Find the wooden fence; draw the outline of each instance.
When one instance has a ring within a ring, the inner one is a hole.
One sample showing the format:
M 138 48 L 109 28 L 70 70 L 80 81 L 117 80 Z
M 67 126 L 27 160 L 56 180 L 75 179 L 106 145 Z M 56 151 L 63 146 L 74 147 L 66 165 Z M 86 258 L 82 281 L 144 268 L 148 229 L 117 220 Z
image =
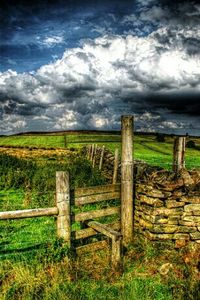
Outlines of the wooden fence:
M 99 146 L 96 144 L 91 144 L 84 148 L 85 150 L 87 159 L 91 161 L 93 167 L 97 167 L 101 170 L 104 177 L 110 180 L 114 184 L 120 181 L 121 175 L 121 159 L 119 155 L 119 149 L 117 148 L 115 149 L 114 154 L 103 146 Z M 173 150 L 172 169 L 177 175 L 181 169 L 185 168 L 185 155 L 186 141 L 186 137 L 177 136 L 174 140 Z M 141 164 L 141 166 L 145 164 L 145 161 L 138 160 L 134 160 L 134 164 L 136 167 L 136 169 L 139 169 Z
M 70 249 L 74 247 L 75 241 L 96 235 L 99 233 L 111 241 L 111 261 L 114 268 L 118 267 L 121 261 L 121 249 L 122 245 L 126 247 L 131 242 L 133 235 L 133 159 L 132 155 L 133 139 L 133 116 L 122 116 L 122 143 L 121 184 L 114 184 L 102 186 L 70 189 L 69 173 L 65 172 L 56 172 L 56 206 L 48 208 L 20 210 L 14 211 L 0 212 L 0 220 L 18 219 L 27 218 L 47 216 L 56 216 L 57 228 L 57 236 L 63 239 Z M 86 251 L 99 249 L 105 246 L 107 242 L 105 239 L 94 243 L 78 247 L 75 249 L 78 254 Z M 81 207 L 88 204 L 96 204 L 102 202 L 107 203 L 106 207 L 99 209 L 94 208 L 93 210 L 75 213 L 74 212 Z M 118 214 L 118 221 L 113 223 L 105 224 L 100 222 L 101 218 Z M 72 231 L 73 223 L 81 223 L 83 228 L 78 230 Z M 115 202 L 112 204 L 110 200 L 120 199 L 120 205 L 116 206 Z M 115 157 L 119 156 L 116 151 Z M 116 179 L 116 169 L 114 176 Z
M 119 156 L 119 150 L 120 149 L 116 148 L 114 154 L 103 146 L 101 147 L 95 144 L 91 144 L 84 148 L 85 150 L 87 159 L 91 161 L 93 167 L 96 167 L 101 171 L 105 178 L 109 179 L 114 185 L 119 180 L 119 178 L 121 163 Z
M 32 209 L 13 211 L 0 212 L 0 220 L 18 219 L 48 216 L 56 216 L 57 228 L 57 236 L 63 239 L 69 248 L 73 248 L 77 240 L 83 239 L 100 234 L 104 236 L 111 241 L 111 259 L 113 267 L 117 267 L 121 261 L 121 246 L 127 247 L 132 240 L 133 236 L 133 180 L 133 116 L 122 116 L 121 123 L 121 134 L 122 138 L 121 142 L 121 164 L 119 161 L 119 152 L 117 148 L 114 157 L 109 156 L 104 147 L 100 149 L 98 165 L 101 171 L 106 154 L 109 160 L 113 162 L 113 169 L 112 184 L 103 186 L 80 188 L 71 190 L 69 176 L 68 172 L 56 172 L 56 206 L 48 208 Z M 177 173 L 184 165 L 185 138 L 180 137 L 175 140 L 174 155 L 174 169 Z M 78 254 L 84 252 L 102 248 L 106 246 L 107 240 L 103 240 L 90 244 L 80 246 L 75 249 Z M 85 205 L 90 204 L 101 203 L 99 202 L 107 203 L 103 208 L 99 209 L 94 208 L 93 210 L 74 213 Z M 99 150 L 97 146 L 91 146 L 87 154 L 93 165 L 95 167 L 96 154 Z M 111 223 L 105 224 L 101 222 L 101 218 L 107 216 L 113 215 L 118 215 L 118 221 Z M 72 227 L 74 223 L 80 223 L 83 227 L 78 230 L 72 231 Z M 117 183 L 117 176 L 119 169 L 121 165 L 121 183 Z M 120 199 L 120 205 L 116 206 L 111 200 Z

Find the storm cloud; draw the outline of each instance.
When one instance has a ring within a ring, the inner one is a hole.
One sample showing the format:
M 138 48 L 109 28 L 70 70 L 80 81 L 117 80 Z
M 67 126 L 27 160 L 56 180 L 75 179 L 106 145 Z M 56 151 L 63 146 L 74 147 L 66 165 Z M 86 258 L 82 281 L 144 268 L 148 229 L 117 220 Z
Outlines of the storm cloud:
M 65 44 L 62 56 L 42 65 L 38 68 L 28 71 L 21 72 L 15 69 L 10 69 L 0 72 L 0 132 L 5 133 L 12 132 L 16 123 L 15 131 L 42 130 L 80 129 L 119 129 L 120 115 L 129 113 L 136 115 L 136 130 L 161 131 L 180 133 L 188 132 L 198 134 L 200 127 L 200 55 L 199 51 L 200 37 L 200 25 L 199 21 L 200 7 L 195 1 L 191 6 L 187 1 L 174 4 L 169 1 L 140 1 L 134 1 L 135 9 L 132 13 L 120 15 L 116 14 L 110 15 L 109 30 L 99 24 L 99 36 L 94 38 L 90 37 L 80 39 L 80 43 L 74 47 L 66 47 L 65 35 L 52 35 L 43 39 L 43 47 L 50 48 L 54 45 Z M 111 29 L 118 20 L 118 31 Z M 42 47 L 40 38 L 37 47 Z M 97 24 L 91 28 L 97 31 Z M 34 6 L 37 11 L 39 7 Z M 90 16 L 90 26 L 92 21 Z

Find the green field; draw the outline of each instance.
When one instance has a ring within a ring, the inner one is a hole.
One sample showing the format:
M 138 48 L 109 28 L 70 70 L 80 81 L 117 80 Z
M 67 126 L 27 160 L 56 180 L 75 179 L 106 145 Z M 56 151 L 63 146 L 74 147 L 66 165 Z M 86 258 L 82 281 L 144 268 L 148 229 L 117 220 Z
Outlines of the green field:
M 188 299 L 195 300 L 199 298 L 198 289 L 190 271 L 177 251 L 170 253 L 170 245 L 155 245 L 146 243 L 136 236 L 133 244 L 125 255 L 124 262 L 124 271 L 123 275 L 113 271 L 110 267 L 109 258 L 109 251 L 101 251 L 94 254 L 88 254 L 79 259 L 75 260 L 64 244 L 56 236 L 56 223 L 53 217 L 32 218 L 32 219 L 0 221 L 0 300 L 34 300 L 40 299 L 73 300 L 112 300 L 116 299 L 123 300 L 170 300 L 175 299 L 179 300 Z M 79 148 L 85 145 L 94 143 L 100 145 L 104 145 L 113 152 L 115 148 L 121 148 L 120 136 L 114 135 L 82 135 L 52 136 L 26 136 L 4 137 L 0 138 L 0 204 L 0 211 L 23 209 L 54 206 L 55 180 L 55 173 L 59 170 L 70 171 L 71 187 L 79 187 L 106 184 L 106 181 L 98 171 L 92 168 L 90 162 L 78 156 L 77 151 L 59 156 L 54 151 L 50 157 L 32 157 L 28 159 L 20 157 L 20 150 L 10 148 L 6 149 L 2 146 L 24 146 L 29 147 L 28 153 L 32 153 L 31 147 L 38 148 L 43 147 L 47 148 L 58 147 L 65 148 L 65 141 L 67 141 L 67 148 Z M 157 142 L 155 136 L 135 136 L 134 143 L 134 158 L 145 160 L 149 163 L 171 169 L 173 141 L 172 137 L 167 137 L 164 143 Z M 187 149 L 186 164 L 188 168 L 200 167 L 199 139 L 195 139 L 196 149 Z M 158 270 L 160 266 L 167 262 L 172 262 L 175 271 L 164 277 L 159 274 Z M 66 253 L 73 259 L 69 262 L 66 257 Z M 91 210 L 93 206 L 89 205 L 84 209 Z M 12 150 L 12 156 L 7 153 L 8 149 Z M 73 228 L 79 228 L 80 224 L 76 223 Z
M 118 135 L 108 135 L 86 134 L 71 134 L 67 135 L 61 135 L 47 136 L 43 135 L 24 136 L 20 136 L 0 137 L 0 146 L 16 146 L 39 147 L 44 147 L 51 148 L 49 147 L 73 148 L 79 148 L 89 144 L 98 144 L 99 146 L 104 145 L 109 149 L 114 152 L 114 149 L 117 148 L 121 149 L 121 137 Z M 173 142 L 173 137 L 165 136 L 165 142 L 158 142 L 155 135 L 135 135 L 134 140 L 134 155 L 135 159 L 143 160 L 149 164 L 159 166 L 164 168 L 171 169 L 172 164 Z M 186 168 L 190 169 L 195 168 L 200 168 L 200 138 L 188 138 L 188 140 L 194 140 L 196 147 L 194 148 L 186 148 Z

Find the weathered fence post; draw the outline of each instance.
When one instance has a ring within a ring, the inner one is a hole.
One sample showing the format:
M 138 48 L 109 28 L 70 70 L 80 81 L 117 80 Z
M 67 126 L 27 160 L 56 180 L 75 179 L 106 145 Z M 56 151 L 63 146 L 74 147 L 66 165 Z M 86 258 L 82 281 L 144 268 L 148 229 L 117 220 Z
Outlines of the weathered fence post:
M 64 240 L 68 245 L 70 248 L 71 240 L 71 230 L 70 209 L 70 194 L 69 177 L 69 173 L 60 171 L 56 173 L 56 202 L 58 210 L 57 223 L 57 233 L 58 237 L 63 238 Z
M 93 143 L 91 147 L 91 152 L 90 161 L 92 162 L 93 161 L 94 149 L 95 145 Z
M 67 141 L 66 134 L 64 134 L 64 147 L 67 148 Z
M 112 246 L 111 258 L 111 262 L 113 269 L 118 269 L 120 267 L 121 263 L 121 238 L 116 239 L 116 237 L 113 237 L 112 240 L 112 244 L 111 248 Z
M 93 155 L 92 166 L 95 167 L 96 156 L 97 152 L 97 146 L 95 143 L 94 147 L 94 151 Z
M 102 168 L 104 155 L 105 150 L 105 146 L 103 145 L 101 152 L 99 164 L 99 170 L 103 169 Z
M 123 245 L 126 246 L 132 241 L 133 235 L 133 116 L 122 116 L 121 121 L 122 148 L 121 161 L 121 230 L 123 241 Z
M 185 167 L 185 151 L 186 137 L 176 137 L 174 141 L 173 158 L 173 170 L 176 174 L 177 173 L 182 169 Z
M 91 145 L 88 145 L 86 149 L 87 149 L 87 159 L 90 160 L 91 150 Z
M 116 184 L 117 180 L 118 169 L 119 163 L 119 153 L 118 149 L 115 149 L 114 165 L 113 176 L 113 184 Z

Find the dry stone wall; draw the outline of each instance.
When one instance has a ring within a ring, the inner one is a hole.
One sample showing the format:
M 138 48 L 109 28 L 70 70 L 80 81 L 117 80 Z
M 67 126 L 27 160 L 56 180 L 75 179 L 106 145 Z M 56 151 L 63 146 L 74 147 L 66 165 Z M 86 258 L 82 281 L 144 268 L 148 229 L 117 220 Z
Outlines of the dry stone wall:
M 162 170 L 156 172 L 154 171 L 145 176 L 140 176 L 144 179 L 138 179 L 135 186 L 135 203 L 134 224 L 136 229 L 146 237 L 151 240 L 172 240 L 177 248 L 184 246 L 189 242 L 192 241 L 200 245 L 200 171 L 195 170 L 191 171 L 183 170 L 176 176 L 171 172 Z

